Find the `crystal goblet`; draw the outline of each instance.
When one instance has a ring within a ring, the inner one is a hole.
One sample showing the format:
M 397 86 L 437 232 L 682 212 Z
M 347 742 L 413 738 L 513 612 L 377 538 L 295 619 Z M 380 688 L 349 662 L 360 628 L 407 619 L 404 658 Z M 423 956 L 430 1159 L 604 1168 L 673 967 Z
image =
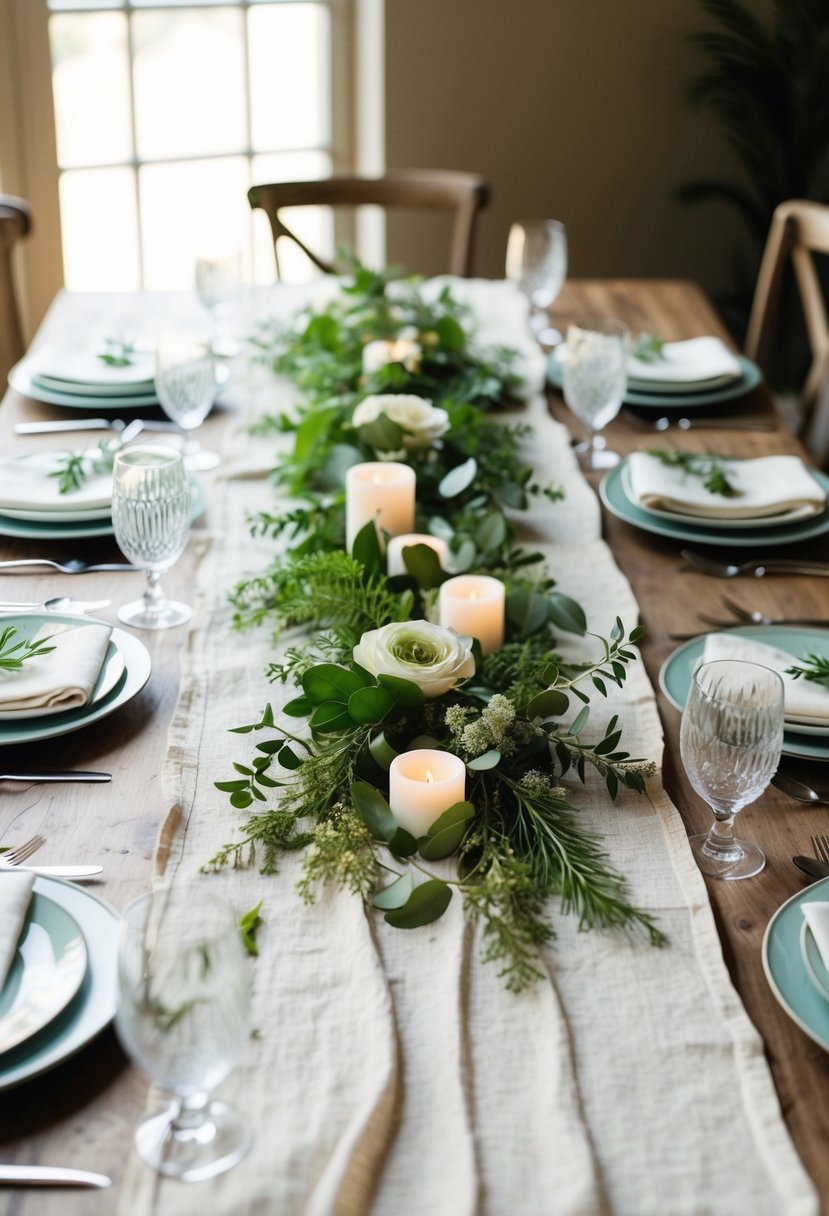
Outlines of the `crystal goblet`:
M 506 259 L 506 277 L 528 298 L 531 307 L 530 324 L 539 343 L 548 349 L 561 342 L 562 334 L 550 324 L 549 310 L 556 299 L 565 281 L 567 269 L 567 240 L 565 226 L 556 220 L 519 221 L 511 226 L 508 239 Z
M 160 586 L 160 576 L 176 562 L 185 548 L 189 534 L 191 516 L 189 483 L 180 451 L 158 445 L 136 445 L 116 452 L 113 471 L 112 516 L 115 539 L 127 559 L 147 573 L 147 585 L 142 598 L 122 606 L 117 617 L 126 624 L 145 629 L 161 629 L 185 623 L 191 617 L 189 605 L 167 599 Z
M 732 880 L 750 877 L 762 871 L 766 859 L 758 847 L 733 836 L 734 816 L 745 806 L 755 801 L 768 785 L 777 768 L 782 748 L 784 715 L 783 681 L 778 673 L 758 664 L 735 660 L 719 660 L 701 665 L 694 674 L 681 722 L 680 755 L 692 786 L 712 809 L 715 819 L 709 834 L 690 837 L 690 844 L 701 870 L 709 876 Z
M 613 468 L 619 461 L 619 455 L 606 449 L 598 434 L 617 414 L 623 401 L 627 383 L 627 364 L 631 335 L 621 320 L 598 318 L 572 323 L 568 328 L 565 348 L 561 356 L 563 364 L 563 392 L 567 407 L 590 429 L 587 443 L 576 447 L 583 469 L 592 470 Z
M 174 1095 L 168 1108 L 143 1120 L 134 1135 L 138 1156 L 155 1170 L 184 1182 L 200 1181 L 228 1170 L 244 1157 L 252 1143 L 248 1119 L 226 1103 L 209 1100 L 211 1091 L 231 1072 L 250 1037 L 250 974 L 235 915 L 224 901 L 192 884 L 143 895 L 128 905 L 123 915 L 118 964 L 117 1032 L 128 1054 L 161 1086 Z
M 194 431 L 201 425 L 213 405 L 217 392 L 216 366 L 211 341 L 200 334 L 191 334 L 181 331 L 171 331 L 159 335 L 156 346 L 155 373 L 155 389 L 165 414 L 186 433 Z M 192 440 L 185 445 L 185 464 L 192 469 L 210 469 L 221 463 L 218 454 L 201 449 L 196 441 Z

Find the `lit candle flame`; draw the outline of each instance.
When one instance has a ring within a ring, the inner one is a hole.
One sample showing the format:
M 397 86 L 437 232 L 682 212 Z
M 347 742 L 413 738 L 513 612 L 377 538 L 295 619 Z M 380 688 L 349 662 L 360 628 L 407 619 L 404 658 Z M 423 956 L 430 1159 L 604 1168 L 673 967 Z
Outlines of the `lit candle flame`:
M 379 474 L 375 473 L 372 478 L 372 483 L 377 485 L 383 484 L 383 478 Z
M 430 770 L 427 770 L 425 776 L 426 782 L 430 783 L 434 783 L 434 778 Z

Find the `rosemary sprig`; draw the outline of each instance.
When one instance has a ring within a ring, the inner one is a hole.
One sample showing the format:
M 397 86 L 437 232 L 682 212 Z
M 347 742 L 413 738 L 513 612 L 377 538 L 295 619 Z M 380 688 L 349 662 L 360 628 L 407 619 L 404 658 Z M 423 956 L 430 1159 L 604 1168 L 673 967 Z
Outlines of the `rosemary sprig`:
M 669 467 L 681 468 L 686 473 L 704 478 L 704 486 L 710 493 L 726 497 L 734 497 L 737 492 L 727 476 L 727 467 L 722 458 L 711 453 L 698 453 L 676 450 L 649 449 L 649 454 L 653 456 Z
M 632 356 L 643 363 L 654 363 L 663 359 L 664 341 L 653 334 L 642 332 L 632 347 Z
M 26 639 L 14 640 L 18 632 L 15 626 L 7 625 L 0 634 L 0 671 L 18 671 L 26 660 L 49 653 L 56 648 L 48 644 L 51 640 L 51 635 L 38 639 Z
M 791 675 L 796 679 L 803 677 L 806 681 L 817 683 L 829 687 L 829 659 L 812 652 L 804 656 L 801 661 L 804 665 L 794 665 L 786 669 L 786 673 Z
M 115 454 L 121 446 L 121 440 L 104 439 L 99 441 L 98 448 L 80 452 L 69 452 L 59 454 L 60 465 L 48 475 L 58 480 L 59 494 L 67 494 L 80 489 L 91 474 L 102 474 L 112 471 Z
M 122 339 L 108 338 L 104 341 L 110 349 L 97 355 L 98 359 L 107 366 L 114 367 L 125 367 L 132 365 L 135 346 L 133 342 Z

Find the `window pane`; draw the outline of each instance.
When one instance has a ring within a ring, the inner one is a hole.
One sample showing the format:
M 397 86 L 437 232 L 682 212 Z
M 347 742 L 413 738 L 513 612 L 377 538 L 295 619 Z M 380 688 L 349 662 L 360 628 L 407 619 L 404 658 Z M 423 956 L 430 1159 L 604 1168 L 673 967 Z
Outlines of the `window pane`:
M 244 84 L 243 18 L 240 9 L 220 8 L 135 13 L 132 19 L 135 45 L 134 81 L 138 153 L 139 159 L 161 159 L 232 152 L 247 147 Z
M 249 172 L 245 158 L 237 157 L 189 163 L 145 166 L 139 172 L 141 222 L 144 238 L 144 261 L 145 285 L 151 289 L 184 289 L 193 287 L 195 258 L 221 248 L 247 250 L 249 229 L 249 207 L 246 196 Z
M 58 160 L 60 166 L 107 164 L 131 159 L 132 152 L 129 90 L 127 20 L 125 15 L 115 13 L 57 15 L 49 20 L 49 28 L 53 68 L 53 82 Z
M 329 154 L 313 151 L 258 156 L 253 159 L 251 184 L 275 181 L 308 180 L 329 176 L 331 172 L 331 159 Z M 334 258 L 334 239 L 333 214 L 329 208 L 308 208 L 288 209 L 283 213 L 289 227 L 316 253 L 325 258 Z M 257 209 L 253 214 L 254 256 L 254 281 L 258 283 L 273 283 L 275 276 L 275 269 L 272 232 L 266 214 Z M 319 272 L 293 243 L 283 240 L 279 249 L 282 280 L 293 282 L 306 281 L 317 276 Z
M 60 196 L 65 282 L 68 289 L 76 291 L 135 290 L 140 284 L 134 176 L 130 168 L 68 171 L 60 178 Z
M 324 146 L 330 143 L 330 20 L 328 10 L 317 4 L 296 4 L 252 7 L 248 12 L 252 134 L 252 147 L 257 151 Z
M 47 8 L 52 11 L 66 11 L 91 8 L 100 9 L 122 9 L 124 0 L 48 0 Z

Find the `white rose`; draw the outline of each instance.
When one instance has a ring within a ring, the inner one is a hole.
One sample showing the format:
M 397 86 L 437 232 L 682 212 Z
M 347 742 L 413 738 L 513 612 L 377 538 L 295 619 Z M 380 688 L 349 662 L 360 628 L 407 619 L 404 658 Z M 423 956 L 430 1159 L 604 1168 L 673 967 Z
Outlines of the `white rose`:
M 435 698 L 449 691 L 461 680 L 471 677 L 475 672 L 475 662 L 471 651 L 472 638 L 457 635 L 453 630 L 419 620 L 407 622 L 395 622 L 363 634 L 353 653 L 354 661 L 375 676 L 382 674 L 399 677 L 417 684 L 427 698 Z
M 380 394 L 366 397 L 355 409 L 352 420 L 356 428 L 375 421 L 382 413 L 404 430 L 403 445 L 410 450 L 422 449 L 432 446 L 450 427 L 449 415 L 445 410 L 432 406 L 431 402 L 418 396 L 403 394 Z
M 362 368 L 364 375 L 372 375 L 390 363 L 401 363 L 407 371 L 414 373 L 418 371 L 422 355 L 422 349 L 419 343 L 411 337 L 402 335 L 396 340 L 377 340 L 367 343 L 363 349 Z M 418 336 L 415 329 L 413 335 Z

